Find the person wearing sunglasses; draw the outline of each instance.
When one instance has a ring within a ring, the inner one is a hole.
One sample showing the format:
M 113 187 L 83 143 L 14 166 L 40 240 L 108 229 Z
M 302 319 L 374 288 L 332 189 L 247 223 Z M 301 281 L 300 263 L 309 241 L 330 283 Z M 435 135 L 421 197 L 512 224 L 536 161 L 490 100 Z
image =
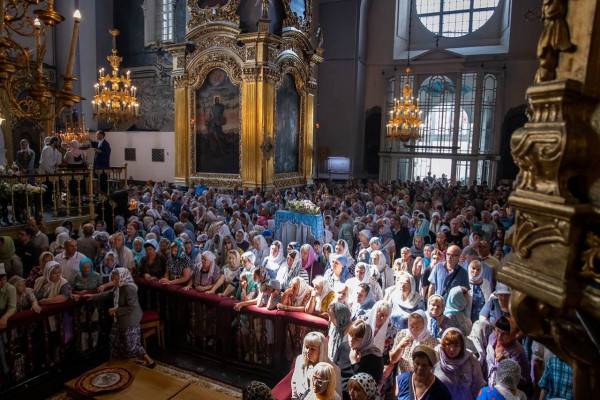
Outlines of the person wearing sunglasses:
M 446 300 L 451 288 L 458 286 L 469 287 L 469 277 L 467 271 L 459 265 L 459 261 L 461 253 L 460 247 L 453 245 L 448 248 L 446 254 L 446 258 L 433 267 L 432 271 L 429 277 L 429 281 L 430 283 L 428 297 L 434 294 L 440 295 Z

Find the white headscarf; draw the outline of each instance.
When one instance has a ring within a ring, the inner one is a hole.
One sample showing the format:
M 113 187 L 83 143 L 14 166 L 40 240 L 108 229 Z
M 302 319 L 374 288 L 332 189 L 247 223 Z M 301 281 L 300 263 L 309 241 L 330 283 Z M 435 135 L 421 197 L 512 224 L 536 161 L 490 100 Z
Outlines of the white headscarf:
M 313 281 L 313 286 L 317 286 L 315 285 L 320 282 L 322 286 L 321 294 L 317 293 L 315 305 L 315 310 L 319 311 L 320 312 L 322 304 L 323 299 L 331 292 L 333 292 L 333 291 L 330 286 L 328 281 L 321 276 L 317 276 Z
M 280 241 L 274 241 L 270 248 L 270 253 L 265 259 L 265 267 L 269 270 L 274 271 L 278 271 L 281 265 L 285 261 L 283 245 Z M 279 249 L 277 256 L 273 256 L 273 252 L 275 248 Z
M 50 278 L 52 273 L 56 269 L 62 269 L 59 263 L 53 260 L 47 262 L 44 268 L 44 280 L 41 288 L 43 291 L 42 295 L 46 298 L 51 298 L 59 295 L 61 289 L 64 285 L 68 283 L 66 279 L 61 275 L 57 282 L 52 282 Z
M 388 326 L 391 316 L 392 305 L 388 301 L 384 300 L 381 300 L 376 302 L 370 311 L 368 317 L 367 322 L 371 327 L 372 331 L 374 332 L 373 343 L 378 348 L 383 352 L 384 350 L 387 333 Z M 388 315 L 386 319 L 383 323 L 378 332 L 376 326 L 377 316 L 377 311 L 381 308 L 385 308 L 388 307 Z
M 421 298 L 420 294 L 416 291 L 416 287 L 414 279 L 410 274 L 406 273 L 402 273 L 397 276 L 397 284 L 390 292 L 388 300 L 395 306 L 399 306 L 406 309 L 412 309 L 416 307 Z M 403 299 L 402 283 L 406 281 L 410 284 L 410 292 L 406 299 Z
M 294 306 L 303 306 L 302 302 L 306 296 L 306 295 L 310 289 L 310 287 L 306 281 L 303 278 L 299 277 L 294 277 L 290 283 L 290 287 L 291 287 L 296 283 L 294 282 L 299 281 L 298 292 L 294 298 Z
M 349 245 L 348 244 L 346 240 L 342 239 L 338 240 L 338 242 L 343 242 L 343 246 L 344 248 L 342 252 L 343 253 L 335 253 L 345 257 L 347 261 L 347 266 L 353 265 L 354 264 L 354 260 L 350 253 Z

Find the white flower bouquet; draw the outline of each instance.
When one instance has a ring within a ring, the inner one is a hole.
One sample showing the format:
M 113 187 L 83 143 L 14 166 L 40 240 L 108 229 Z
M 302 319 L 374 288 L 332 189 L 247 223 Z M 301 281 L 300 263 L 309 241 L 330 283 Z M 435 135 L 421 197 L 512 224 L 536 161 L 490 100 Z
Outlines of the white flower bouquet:
M 287 203 L 289 211 L 293 211 L 306 214 L 310 214 L 315 215 L 320 214 L 321 211 L 320 208 L 309 200 L 292 200 Z

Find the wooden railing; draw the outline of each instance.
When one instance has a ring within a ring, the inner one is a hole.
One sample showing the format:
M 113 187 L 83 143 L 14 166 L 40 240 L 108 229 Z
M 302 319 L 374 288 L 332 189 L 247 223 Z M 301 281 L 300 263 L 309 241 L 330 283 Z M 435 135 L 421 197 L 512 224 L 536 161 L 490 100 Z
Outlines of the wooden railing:
M 94 194 L 92 172 L 88 170 L 63 170 L 53 174 L 4 175 L 0 175 L 0 217 L 9 225 L 17 225 L 25 223 L 30 216 L 49 214 L 53 217 L 93 216 L 94 212 L 93 198 Z
M 115 191 L 128 187 L 127 162 L 121 167 L 112 167 L 101 169 L 93 169 L 94 181 L 94 188 L 97 193 L 102 193 L 108 196 Z
M 182 287 L 138 280 L 140 302 L 144 310 L 157 310 L 165 327 L 166 347 L 167 352 L 184 352 L 215 359 L 260 373 L 272 380 L 279 379 L 286 374 L 296 355 L 300 354 L 303 337 L 307 332 L 316 330 L 326 333 L 327 321 L 318 317 L 298 312 L 271 311 L 253 306 L 245 308 L 240 313 L 234 310 L 235 300 L 193 291 L 184 291 Z M 16 386 L 42 376 L 50 367 L 76 363 L 89 356 L 91 352 L 105 351 L 108 356 L 108 339 L 112 318 L 107 317 L 107 310 L 111 305 L 112 297 L 106 305 L 91 301 L 67 302 L 59 305 L 43 306 L 40 315 L 30 311 L 19 312 L 9 319 L 7 328 L 0 333 L 5 339 L 4 356 L 9 372 L 8 378 L 1 373 L 2 361 L 0 358 L 0 396 Z
M 85 219 L 96 219 L 96 204 L 109 201 L 111 193 L 126 188 L 128 184 L 127 165 L 123 166 L 92 170 L 87 168 L 79 169 L 62 168 L 53 174 L 0 175 L 0 220 L 4 228 L 17 227 L 26 223 L 29 217 L 40 215 L 44 216 L 45 221 L 78 217 Z M 103 220 L 105 215 L 99 215 Z
M 156 282 L 140 281 L 138 285 L 143 308 L 158 310 L 165 324 L 167 347 L 178 350 L 192 352 L 248 367 L 255 371 L 261 370 L 266 374 L 283 376 L 288 371 L 295 356 L 301 352 L 302 340 L 307 332 L 317 330 L 327 334 L 327 321 L 319 317 L 303 313 L 271 310 L 254 306 L 244 307 L 240 313 L 234 310 L 235 300 L 216 295 L 183 290 L 182 286 L 162 285 Z

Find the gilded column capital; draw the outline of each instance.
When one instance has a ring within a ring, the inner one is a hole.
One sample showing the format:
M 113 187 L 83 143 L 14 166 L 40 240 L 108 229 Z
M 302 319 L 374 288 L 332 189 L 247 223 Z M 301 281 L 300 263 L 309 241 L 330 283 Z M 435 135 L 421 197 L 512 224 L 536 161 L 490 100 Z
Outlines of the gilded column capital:
M 527 92 L 529 107 L 530 121 L 514 133 L 511 139 L 511 150 L 513 158 L 520 169 L 516 182 L 517 193 L 525 191 L 531 196 L 542 196 L 544 200 L 556 203 L 579 203 L 587 201 L 587 191 L 582 189 L 586 184 L 586 176 L 596 173 L 588 166 L 593 159 L 598 143 L 598 137 L 593 131 L 590 125 L 590 118 L 597 103 L 596 99 L 583 95 L 581 82 L 569 80 L 547 82 L 530 87 Z
M 185 87 L 189 85 L 189 79 L 187 74 L 181 74 L 183 75 L 176 76 L 173 78 L 174 88 L 176 89 Z

